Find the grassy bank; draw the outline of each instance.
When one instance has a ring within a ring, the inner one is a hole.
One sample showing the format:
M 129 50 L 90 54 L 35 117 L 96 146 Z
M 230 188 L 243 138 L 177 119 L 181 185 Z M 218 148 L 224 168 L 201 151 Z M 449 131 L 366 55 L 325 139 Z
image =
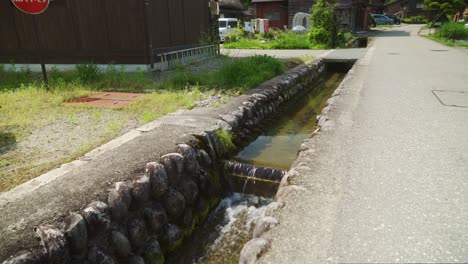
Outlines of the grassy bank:
M 427 35 L 424 37 L 431 39 L 447 46 L 453 46 L 468 47 L 468 28 L 465 28 L 463 23 L 453 22 L 443 24 L 440 28 L 437 28 L 433 34 Z
M 153 74 L 140 71 L 129 73 L 111 66 L 109 70 L 101 72 L 90 66 L 86 69 L 65 72 L 51 71 L 48 89 L 41 81 L 39 74 L 19 69 L 13 69 L 14 65 L 1 69 L 0 74 L 0 192 L 7 190 L 54 168 L 65 162 L 73 160 L 94 148 L 134 128 L 181 108 L 191 109 L 198 101 L 215 95 L 238 94 L 284 72 L 284 65 L 276 59 L 266 56 L 257 56 L 249 58 L 238 59 L 222 58 L 221 66 L 211 70 L 192 71 L 190 67 L 178 67 L 160 81 Z M 126 108 L 119 110 L 87 107 L 83 106 L 75 107 L 64 105 L 65 102 L 101 91 L 109 88 L 125 91 L 146 91 L 147 94 Z
M 248 38 L 243 34 L 232 35 L 225 43 L 223 47 L 227 49 L 321 49 L 321 46 L 313 45 L 310 41 L 307 34 L 298 34 L 291 32 L 273 31 L 272 33 L 264 34 L 248 35 Z M 352 47 L 353 43 L 354 37 L 351 33 L 339 33 L 336 42 L 337 48 L 347 48 Z

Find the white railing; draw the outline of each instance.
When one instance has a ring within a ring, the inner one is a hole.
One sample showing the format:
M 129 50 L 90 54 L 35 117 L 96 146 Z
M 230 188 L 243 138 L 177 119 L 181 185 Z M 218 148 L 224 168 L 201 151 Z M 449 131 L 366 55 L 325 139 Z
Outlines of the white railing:
M 219 54 L 219 50 L 217 46 L 213 45 L 206 45 L 208 46 L 203 46 L 186 49 L 174 51 L 163 53 L 156 55 L 161 58 L 161 66 L 162 70 L 168 69 L 173 67 L 178 64 L 187 64 L 196 61 L 200 61 L 208 59 L 214 57 Z

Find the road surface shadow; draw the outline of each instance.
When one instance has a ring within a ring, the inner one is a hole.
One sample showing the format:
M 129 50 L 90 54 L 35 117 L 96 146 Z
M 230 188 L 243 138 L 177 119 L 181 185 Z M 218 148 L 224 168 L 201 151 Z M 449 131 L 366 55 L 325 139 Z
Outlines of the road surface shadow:
M 391 30 L 382 31 L 377 34 L 376 33 L 376 37 L 408 37 L 411 35 L 410 32 L 397 30 L 393 30 L 389 29 Z

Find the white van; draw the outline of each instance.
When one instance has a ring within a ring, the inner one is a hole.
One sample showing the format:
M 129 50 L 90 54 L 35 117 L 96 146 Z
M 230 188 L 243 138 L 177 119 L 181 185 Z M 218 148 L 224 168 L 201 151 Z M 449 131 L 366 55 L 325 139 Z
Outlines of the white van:
M 219 37 L 221 42 L 224 42 L 225 38 L 225 36 L 233 32 L 237 28 L 238 20 L 237 18 L 220 18 L 218 19 L 219 25 Z

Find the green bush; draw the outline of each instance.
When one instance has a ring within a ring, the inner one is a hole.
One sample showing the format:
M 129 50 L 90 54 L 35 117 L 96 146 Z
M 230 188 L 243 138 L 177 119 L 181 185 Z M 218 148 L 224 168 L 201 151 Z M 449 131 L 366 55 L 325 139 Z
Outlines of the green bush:
M 465 28 L 463 24 L 452 22 L 448 23 L 444 23 L 440 28 L 439 32 L 440 36 L 444 38 L 453 40 L 455 39 L 459 40 L 466 39 L 468 38 L 468 28 Z
M 271 49 L 271 44 L 268 42 L 263 42 L 263 43 L 258 40 L 241 38 L 242 39 L 236 40 L 238 41 L 225 42 L 223 47 L 227 49 Z
M 428 18 L 427 20 L 424 16 L 418 15 L 420 16 L 415 16 L 402 19 L 403 24 L 404 23 L 411 24 L 424 24 L 428 23 Z
M 230 33 L 225 36 L 225 43 L 234 42 L 239 40 L 242 39 L 248 35 L 246 31 L 241 27 L 240 26 L 239 21 L 238 23 L 238 27 L 234 29 L 234 31 Z
M 356 43 L 356 39 L 352 33 L 348 31 L 342 31 L 337 34 L 336 42 L 336 46 L 339 47 L 354 47 L 353 45 L 357 44 Z
M 246 58 L 232 59 L 226 62 L 219 70 L 203 74 L 198 73 L 180 72 L 166 80 L 163 88 L 171 90 L 184 89 L 189 85 L 198 85 L 212 87 L 220 87 L 239 89 L 237 88 L 244 89 L 252 88 L 269 79 L 284 72 L 284 67 L 280 61 L 270 56 L 264 55 L 257 55 Z
M 309 34 L 308 34 L 310 42 L 316 45 L 317 47 L 322 48 L 330 48 L 332 45 L 332 36 L 329 30 L 326 29 L 321 27 L 312 27 L 310 30 Z
M 312 45 L 322 48 L 331 48 L 333 45 L 333 41 L 335 29 L 335 20 L 333 12 L 334 4 L 329 0 L 317 0 L 317 3 L 312 7 L 310 19 L 311 21 L 311 27 L 308 36 L 310 41 Z
M 83 83 L 91 83 L 100 80 L 102 76 L 102 74 L 100 70 L 97 65 L 93 64 L 79 64 L 75 66 L 77 71 L 78 77 Z
M 303 34 L 297 34 L 293 32 L 287 32 L 289 33 L 282 34 L 277 36 L 277 40 L 273 43 L 272 44 L 272 48 L 275 49 L 309 49 L 310 47 L 310 43 L 307 38 L 307 35 Z
M 252 88 L 269 79 L 284 72 L 284 67 L 278 59 L 265 55 L 257 55 L 243 59 L 233 60 L 232 62 L 224 65 L 219 71 L 215 72 L 212 82 L 213 85 L 220 85 L 231 88 L 241 87 L 248 88 Z

